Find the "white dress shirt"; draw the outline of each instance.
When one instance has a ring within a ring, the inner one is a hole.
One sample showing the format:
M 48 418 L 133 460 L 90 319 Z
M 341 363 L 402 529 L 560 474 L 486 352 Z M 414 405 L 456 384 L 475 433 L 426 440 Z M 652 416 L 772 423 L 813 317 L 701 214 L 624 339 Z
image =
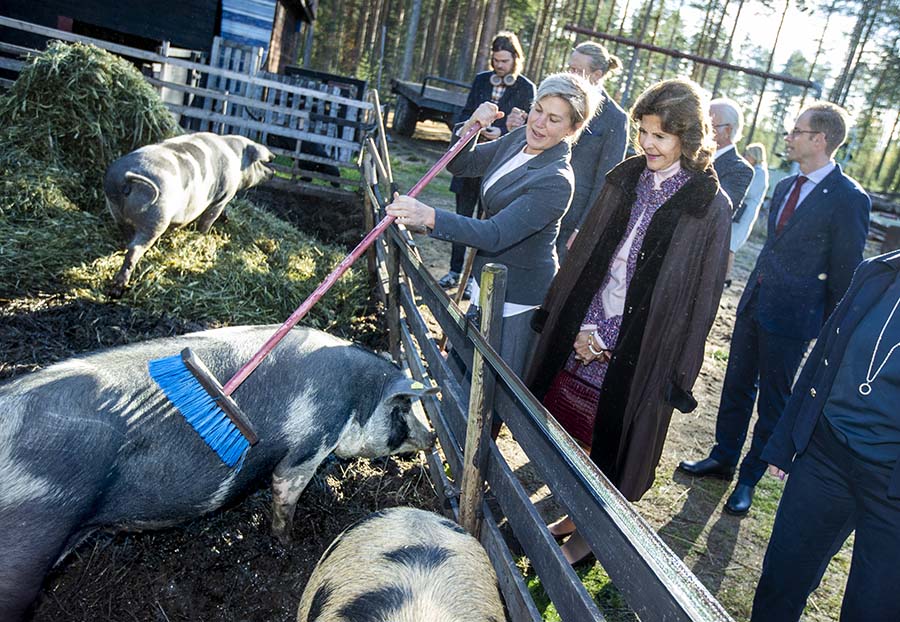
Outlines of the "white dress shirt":
M 814 189 L 837 165 L 832 159 L 829 163 L 822 167 L 805 175 L 801 172 L 798 176 L 804 176 L 808 179 L 801 187 L 799 194 L 797 206 L 795 210 L 801 209 L 806 198 Z M 785 193 L 785 197 L 778 209 L 776 223 L 780 220 L 783 209 L 796 183 L 796 179 L 787 193 Z

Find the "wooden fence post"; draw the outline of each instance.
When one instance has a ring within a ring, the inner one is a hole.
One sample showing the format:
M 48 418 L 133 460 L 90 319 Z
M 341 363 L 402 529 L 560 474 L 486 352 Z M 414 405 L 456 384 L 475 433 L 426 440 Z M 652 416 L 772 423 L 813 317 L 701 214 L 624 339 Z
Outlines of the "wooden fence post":
M 460 525 L 476 538 L 480 538 L 481 514 L 484 486 L 484 471 L 486 464 L 496 381 L 493 371 L 486 367 L 480 351 L 476 348 L 473 354 L 472 373 L 460 498 Z M 479 306 L 482 312 L 480 330 L 494 349 L 499 351 L 508 268 L 498 264 L 487 264 L 481 272 Z
M 400 343 L 400 311 L 399 288 L 399 252 L 394 241 L 388 239 L 387 265 L 388 279 L 388 291 L 386 315 L 388 327 L 388 334 L 389 350 L 393 359 L 399 362 L 401 358 Z

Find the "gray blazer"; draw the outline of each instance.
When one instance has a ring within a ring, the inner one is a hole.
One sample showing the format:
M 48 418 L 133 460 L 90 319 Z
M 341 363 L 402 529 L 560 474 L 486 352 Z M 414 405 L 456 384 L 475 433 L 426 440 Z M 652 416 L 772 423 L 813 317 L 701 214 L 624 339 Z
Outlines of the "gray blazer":
M 434 238 L 464 244 L 478 249 L 472 273 L 479 282 L 482 268 L 486 263 L 501 263 L 508 269 L 506 302 L 528 305 L 540 305 L 559 266 L 555 245 L 559 229 L 559 222 L 569 205 L 573 193 L 574 179 L 570 163 L 570 145 L 564 141 L 533 158 L 525 165 L 501 177 L 481 197 L 485 213 L 485 220 L 468 218 L 443 210 L 436 210 L 434 228 L 430 234 Z M 525 130 L 523 126 L 494 141 L 475 145 L 474 141 L 449 163 L 448 171 L 457 176 L 489 178 L 496 169 L 523 149 L 526 143 Z
M 753 177 L 753 167 L 742 157 L 737 153 L 736 149 L 730 149 L 717 158 L 714 162 L 714 168 L 721 187 L 732 203 L 732 212 L 738 209 L 742 202 Z
M 572 149 L 572 166 L 575 177 L 575 189 L 571 205 L 562 221 L 559 241 L 564 244 L 573 231 L 579 227 L 589 207 L 593 205 L 606 181 L 606 174 L 615 166 L 624 159 L 628 135 L 627 116 L 625 112 L 602 88 L 598 114 L 592 119 Z

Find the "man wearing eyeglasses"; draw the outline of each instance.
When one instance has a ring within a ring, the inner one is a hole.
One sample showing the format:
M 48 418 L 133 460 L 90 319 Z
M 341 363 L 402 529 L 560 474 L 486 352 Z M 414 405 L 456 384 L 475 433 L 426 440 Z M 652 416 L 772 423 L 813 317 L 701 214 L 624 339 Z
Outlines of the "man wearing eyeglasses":
M 714 157 L 714 168 L 721 187 L 732 203 L 732 210 L 736 211 L 743 201 L 753 176 L 753 167 L 736 151 L 735 144 L 741 139 L 743 126 L 743 116 L 739 105 L 733 100 L 726 98 L 717 98 L 710 102 L 709 111 L 713 129 L 713 134 L 717 147 Z
M 747 433 L 758 392 L 757 421 L 753 431 L 751 445 L 742 462 L 737 485 L 725 504 L 725 511 L 734 515 L 745 515 L 751 507 L 754 489 L 767 467 L 760 456 L 790 396 L 792 383 L 810 341 L 817 335 L 849 285 L 854 270 L 861 261 L 868 229 L 871 200 L 858 183 L 845 175 L 832 157 L 847 136 L 847 113 L 839 105 L 819 101 L 805 108 L 786 138 L 788 159 L 797 163 L 801 174 L 787 177 L 775 187 L 770 205 L 767 238 L 738 306 L 716 426 L 716 443 L 707 459 L 681 462 L 678 469 L 693 475 L 732 479 Z

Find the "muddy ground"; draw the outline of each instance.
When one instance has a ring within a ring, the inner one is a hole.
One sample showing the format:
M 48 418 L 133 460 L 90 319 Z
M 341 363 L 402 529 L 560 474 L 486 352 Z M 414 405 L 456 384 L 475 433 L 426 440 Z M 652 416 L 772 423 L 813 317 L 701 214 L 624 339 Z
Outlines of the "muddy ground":
M 323 550 L 344 528 L 371 512 L 386 507 L 405 504 L 434 510 L 435 496 L 421 456 L 405 456 L 372 461 L 327 460 L 298 503 L 292 542 L 286 549 L 269 535 L 271 495 L 263 483 L 240 504 L 175 528 L 153 532 L 111 535 L 106 533 L 92 535 L 49 574 L 33 614 L 33 622 L 144 621 L 286 621 L 296 619 L 296 608 L 306 581 Z M 80 353 L 141 340 L 206 329 L 211 326 L 167 316 L 156 317 L 118 303 L 95 303 L 50 295 L 21 298 L 14 292 L 0 292 L 0 379 L 13 377 Z M 250 198 L 325 241 L 351 247 L 364 235 L 361 214 L 355 203 L 333 200 L 299 199 L 296 195 L 262 189 L 249 194 Z M 383 332 L 348 330 L 344 335 L 377 350 L 386 348 Z M 381 313 L 374 301 L 367 313 L 373 320 L 360 325 L 376 325 Z

